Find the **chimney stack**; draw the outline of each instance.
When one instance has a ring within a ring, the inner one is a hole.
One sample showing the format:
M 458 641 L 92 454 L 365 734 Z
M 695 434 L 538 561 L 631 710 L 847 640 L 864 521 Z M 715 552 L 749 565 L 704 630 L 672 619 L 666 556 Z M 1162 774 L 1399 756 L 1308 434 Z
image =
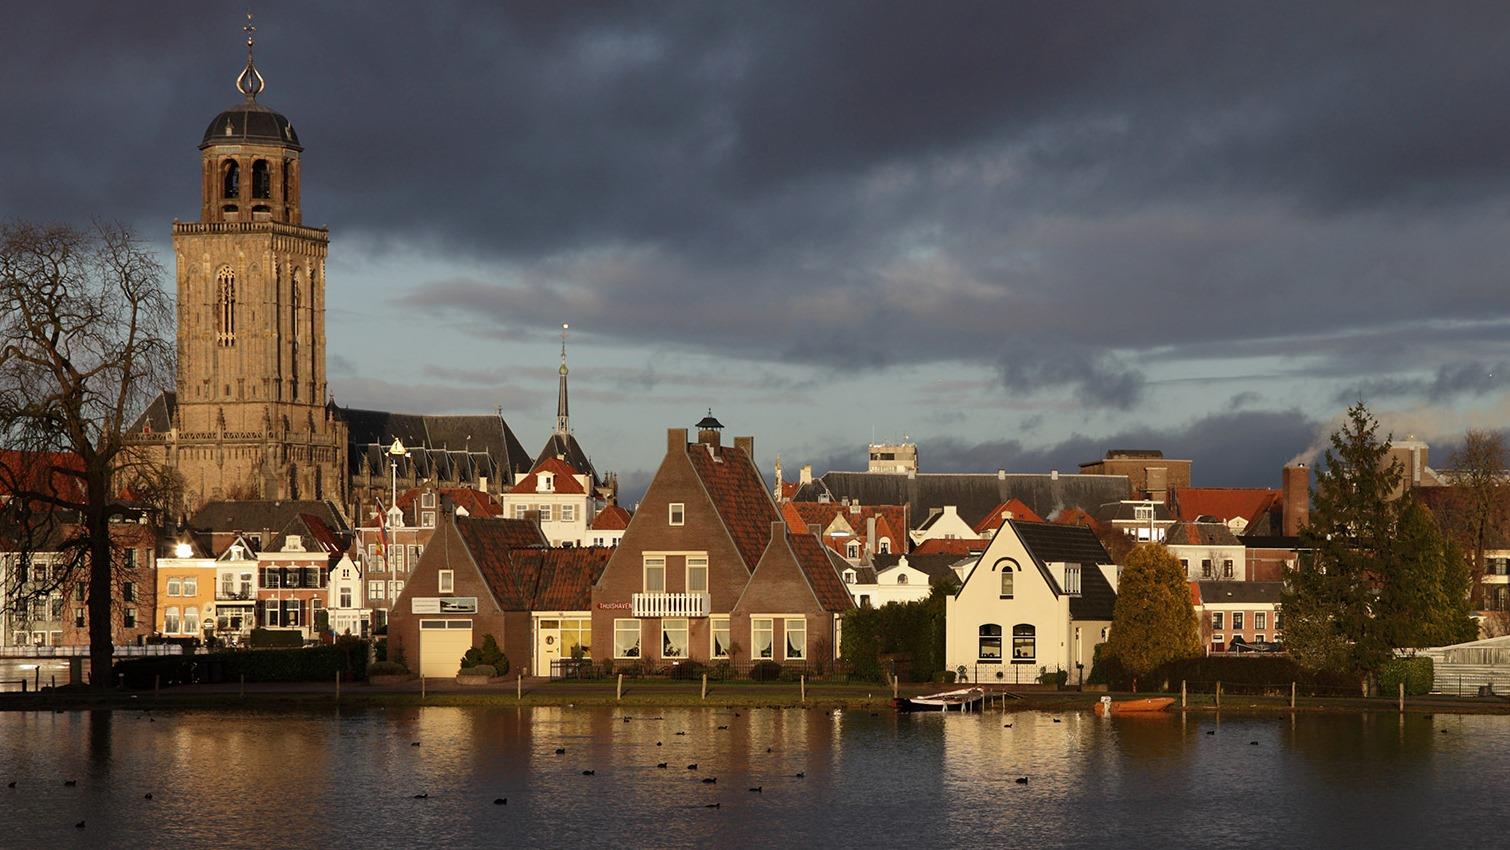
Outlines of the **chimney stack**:
M 1302 463 L 1287 465 L 1283 468 L 1281 493 L 1282 503 L 1282 528 L 1284 536 L 1296 536 L 1309 522 L 1309 469 Z
M 813 468 L 811 464 L 805 464 L 800 468 L 799 477 L 799 485 L 805 485 L 812 483 L 813 479 Z
M 684 428 L 668 428 L 667 435 L 667 447 L 668 453 L 681 451 L 685 452 L 687 444 L 687 437 L 688 431 Z
M 734 439 L 734 446 L 740 450 L 753 462 L 754 458 L 754 440 L 753 436 L 736 436 Z

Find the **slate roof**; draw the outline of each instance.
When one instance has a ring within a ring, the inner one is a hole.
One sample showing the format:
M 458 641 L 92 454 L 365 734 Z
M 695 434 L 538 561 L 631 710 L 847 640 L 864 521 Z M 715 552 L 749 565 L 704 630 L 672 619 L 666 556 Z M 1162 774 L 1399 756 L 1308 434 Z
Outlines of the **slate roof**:
M 846 498 L 867 505 L 907 505 L 912 522 L 919 523 L 927 520 L 931 509 L 955 504 L 962 519 L 974 526 L 995 506 L 1014 498 L 1019 499 L 1039 516 L 1047 517 L 1067 507 L 1091 507 L 1124 498 L 1131 488 L 1125 475 L 1031 474 L 920 473 L 912 476 L 898 473 L 849 472 L 831 471 L 799 489 L 794 501 L 819 501 L 820 494 L 827 493 L 834 502 Z
M 1166 546 L 1182 545 L 1199 546 L 1238 546 L 1243 545 L 1224 523 L 1216 522 L 1178 522 L 1167 530 L 1164 542 Z
M 547 442 L 535 459 L 536 467 L 544 460 L 559 458 L 578 473 L 587 475 L 595 487 L 600 480 L 588 456 L 579 444 L 574 435 L 570 434 L 563 436 L 553 432 Z
M 1283 582 L 1231 581 L 1200 581 L 1195 583 L 1199 586 L 1200 597 L 1203 604 L 1227 603 L 1244 604 L 1278 604 L 1283 590 Z
M 334 532 L 345 533 L 350 529 L 341 511 L 331 501 L 301 500 L 279 501 L 253 500 L 219 500 L 206 503 L 189 520 L 189 527 L 197 532 L 258 532 L 284 529 L 296 516 L 307 514 L 317 518 Z M 265 543 L 265 548 L 278 548 Z
M 553 492 L 559 494 L 583 494 L 587 492 L 575 476 L 582 474 L 591 475 L 590 471 L 586 472 L 579 470 L 556 456 L 546 456 L 537 461 L 529 474 L 524 477 L 506 491 L 512 494 L 536 493 L 539 482 L 539 472 L 554 472 L 555 479 Z
M 166 433 L 172 429 L 177 407 L 176 392 L 171 390 L 161 392 L 136 419 L 127 431 L 130 433 Z
M 1033 522 L 1043 522 L 1044 518 L 1039 515 L 1019 499 L 1013 498 L 1001 503 L 988 511 L 973 527 L 976 533 L 983 535 L 996 530 L 1006 518 L 1006 514 L 1011 514 L 1010 518 Z
M 250 100 L 234 105 L 216 116 L 207 127 L 199 149 L 213 145 L 276 144 L 296 150 L 303 150 L 291 123 L 286 117 L 255 101 Z M 250 179 L 249 173 L 243 179 Z
M 620 531 L 627 529 L 631 516 L 628 510 L 616 504 L 606 505 L 595 517 L 591 525 L 591 530 Z
M 701 443 L 688 445 L 687 452 L 689 459 L 749 570 L 753 571 L 770 538 L 771 523 L 782 519 L 753 464 L 739 447 L 723 446 L 712 450 Z
M 1009 523 L 1030 553 L 1043 564 L 1053 563 L 1090 564 L 1110 564 L 1113 560 L 1091 530 L 1087 527 L 1046 523 L 1032 523 L 1013 520 Z
M 527 473 L 534 465 L 505 420 L 497 414 L 471 415 L 420 415 L 337 407 L 337 414 L 348 424 L 349 461 L 352 473 L 388 474 L 387 448 L 396 437 L 410 450 L 410 457 L 400 460 L 401 467 L 412 467 L 416 477 L 474 481 L 478 475 L 486 475 L 502 482 Z
M 1088 566 L 1081 569 L 1081 595 L 1069 597 L 1069 607 L 1071 619 L 1112 621 L 1116 595 L 1100 566 Z
M 848 566 L 811 534 L 788 534 L 788 541 L 799 566 L 805 574 L 817 600 L 824 610 L 831 612 L 841 612 L 853 608 L 853 601 L 842 581 L 839 570 Z

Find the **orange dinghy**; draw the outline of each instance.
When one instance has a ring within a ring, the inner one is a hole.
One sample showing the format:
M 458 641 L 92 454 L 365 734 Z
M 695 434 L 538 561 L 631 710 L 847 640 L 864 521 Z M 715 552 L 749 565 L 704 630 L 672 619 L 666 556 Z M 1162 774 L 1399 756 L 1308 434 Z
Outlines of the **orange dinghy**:
M 1174 698 L 1151 698 L 1135 699 L 1113 702 L 1110 697 L 1103 697 L 1094 707 L 1095 713 L 1099 716 L 1154 713 L 1164 711 L 1174 703 Z

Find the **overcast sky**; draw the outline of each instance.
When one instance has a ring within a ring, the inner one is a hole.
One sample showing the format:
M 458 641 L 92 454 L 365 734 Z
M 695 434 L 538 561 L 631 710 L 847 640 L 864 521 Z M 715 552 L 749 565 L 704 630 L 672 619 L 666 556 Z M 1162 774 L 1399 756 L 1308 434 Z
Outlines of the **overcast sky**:
M 664 428 L 694 423 L 710 406 L 733 434 L 754 434 L 761 463 L 862 469 L 867 440 L 911 435 L 926 471 L 1071 468 L 1117 446 L 1192 457 L 1198 485 L 1278 485 L 1279 465 L 1310 448 L 1349 401 L 1365 399 L 1390 429 L 1447 444 L 1468 425 L 1501 426 L 1509 371 L 1510 4 L 1388 4 L 1360 3 L 767 3 L 257 3 L 257 63 L 268 83 L 260 101 L 291 118 L 304 145 L 304 220 L 331 228 L 327 326 L 332 389 L 341 404 L 425 412 L 481 412 L 500 406 L 523 443 L 537 450 L 553 424 L 559 324 L 570 321 L 574 429 L 598 466 L 641 485 L 664 451 Z M 126 221 L 169 256 L 169 222 L 198 215 L 198 141 L 211 118 L 238 99 L 232 83 L 244 60 L 240 9 L 216 2 L 9 4 L 0 31 L 0 216 L 85 223 L 94 215 Z

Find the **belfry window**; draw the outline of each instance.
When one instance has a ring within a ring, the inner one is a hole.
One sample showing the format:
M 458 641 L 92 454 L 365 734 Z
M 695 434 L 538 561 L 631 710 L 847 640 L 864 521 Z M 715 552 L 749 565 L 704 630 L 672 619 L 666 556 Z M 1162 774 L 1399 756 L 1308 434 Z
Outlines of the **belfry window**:
M 256 199 L 271 199 L 271 178 L 268 161 L 259 159 L 254 162 L 252 168 L 252 197 Z
M 233 347 L 235 343 L 235 321 L 236 299 L 234 274 L 229 267 L 222 267 L 217 274 L 218 304 L 217 319 L 217 342 L 222 347 Z
M 226 160 L 222 167 L 222 196 L 226 199 L 238 199 L 240 195 L 239 164 L 234 160 Z
M 293 400 L 299 400 L 299 314 L 300 302 L 299 279 L 298 271 L 294 270 L 291 275 L 290 310 L 291 370 L 291 391 Z

